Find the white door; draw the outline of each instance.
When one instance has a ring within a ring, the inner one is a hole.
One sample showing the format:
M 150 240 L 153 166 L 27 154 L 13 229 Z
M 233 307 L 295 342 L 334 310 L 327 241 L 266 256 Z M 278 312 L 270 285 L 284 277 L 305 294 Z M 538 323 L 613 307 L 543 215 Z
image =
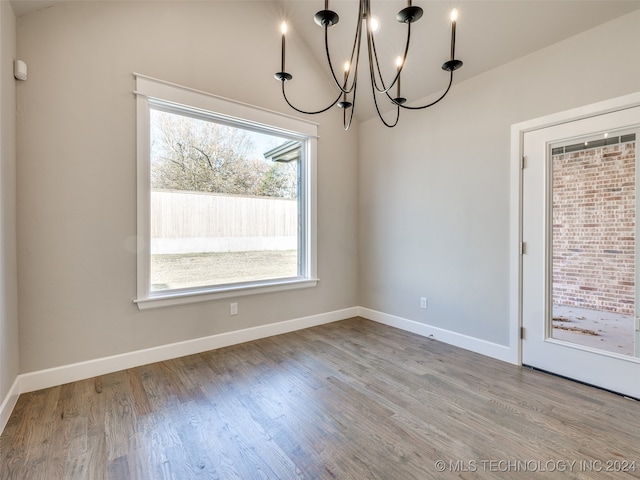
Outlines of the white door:
M 523 142 L 525 165 L 522 175 L 522 238 L 524 242 L 522 261 L 522 319 L 524 330 L 522 345 L 522 360 L 524 364 L 640 399 L 640 360 L 638 353 L 637 319 L 639 315 L 637 275 L 636 234 L 637 229 L 636 164 L 635 144 L 640 132 L 640 107 L 633 107 L 524 133 Z

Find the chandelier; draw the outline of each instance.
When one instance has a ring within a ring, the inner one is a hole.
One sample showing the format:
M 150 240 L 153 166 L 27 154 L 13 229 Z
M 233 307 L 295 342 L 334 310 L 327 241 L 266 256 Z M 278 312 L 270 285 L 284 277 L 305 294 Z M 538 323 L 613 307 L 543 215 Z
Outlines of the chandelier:
M 327 61 L 338 95 L 327 107 L 311 111 L 301 109 L 293 105 L 286 94 L 285 87 L 286 82 L 291 81 L 293 76 L 285 70 L 285 38 L 287 30 L 287 23 L 282 21 L 281 71 L 275 73 L 275 78 L 281 82 L 284 100 L 295 111 L 310 115 L 322 113 L 335 106 L 343 109 L 343 124 L 346 131 L 350 128 L 355 109 L 359 62 L 361 55 L 361 44 L 364 36 L 366 42 L 369 67 L 369 74 L 376 113 L 383 124 L 390 128 L 397 125 L 401 109 L 416 110 L 425 109 L 434 105 L 443 99 L 449 91 L 453 82 L 453 72 L 463 65 L 462 61 L 455 59 L 455 49 L 457 10 L 453 9 L 451 13 L 451 33 L 450 58 L 441 66 L 450 76 L 447 88 L 439 98 L 429 104 L 417 106 L 406 105 L 407 99 L 401 96 L 401 75 L 406 62 L 411 36 L 411 25 L 423 16 L 423 9 L 412 5 L 412 1 L 408 0 L 408 6 L 399 11 L 395 17 L 398 22 L 406 24 L 406 40 L 403 55 L 396 58 L 396 69 L 390 83 L 385 81 L 382 74 L 375 44 L 374 33 L 377 29 L 377 21 L 371 14 L 371 0 L 359 0 L 358 19 L 350 58 L 344 65 L 344 74 L 342 78 L 338 78 L 329 50 L 328 29 L 340 21 L 337 13 L 329 9 L 329 1 L 325 0 L 324 9 L 317 12 L 314 17 L 314 22 L 324 29 L 324 43 Z M 377 97 L 384 94 L 396 108 L 395 119 L 388 121 L 382 115 Z

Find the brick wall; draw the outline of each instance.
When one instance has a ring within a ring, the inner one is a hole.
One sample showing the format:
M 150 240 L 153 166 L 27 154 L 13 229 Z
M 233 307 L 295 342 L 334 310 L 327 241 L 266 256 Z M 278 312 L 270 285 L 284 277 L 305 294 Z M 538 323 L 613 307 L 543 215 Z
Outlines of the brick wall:
M 630 314 L 634 313 L 635 282 L 635 142 L 553 155 L 553 304 L 575 306 L 596 310 Z

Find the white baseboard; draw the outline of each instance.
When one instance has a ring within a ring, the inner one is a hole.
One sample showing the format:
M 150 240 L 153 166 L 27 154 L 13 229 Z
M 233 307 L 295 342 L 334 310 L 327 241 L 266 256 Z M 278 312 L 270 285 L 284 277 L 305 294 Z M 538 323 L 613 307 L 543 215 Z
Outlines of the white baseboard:
M 235 331 L 210 336 L 102 358 L 19 375 L 20 394 L 89 378 L 143 365 L 242 343 L 337 321 L 357 316 L 358 312 L 357 306 L 346 309 Z
M 455 346 L 513 364 L 518 364 L 518 355 L 510 347 L 490 342 L 443 329 L 400 317 L 361 307 L 358 307 L 358 313 L 361 317 L 423 336 L 431 338 Z
M 17 402 L 18 398 L 20 394 L 20 380 L 18 375 L 15 380 L 6 396 L 3 401 L 0 405 L 0 434 L 2 433 L 10 417 Z
M 359 316 L 374 321 L 434 339 L 481 354 L 511 363 L 518 364 L 518 354 L 509 347 L 497 344 L 362 307 L 353 307 L 344 309 L 280 322 L 151 348 L 28 373 L 19 375 L 0 406 L 0 434 L 5 427 L 20 394 L 64 384 L 139 366 L 264 338 Z

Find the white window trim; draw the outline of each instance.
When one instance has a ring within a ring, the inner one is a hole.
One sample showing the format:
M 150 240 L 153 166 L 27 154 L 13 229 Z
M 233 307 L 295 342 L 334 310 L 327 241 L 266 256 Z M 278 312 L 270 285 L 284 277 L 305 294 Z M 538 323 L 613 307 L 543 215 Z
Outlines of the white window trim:
M 220 97 L 204 92 L 134 73 L 136 84 L 137 136 L 137 297 L 134 301 L 141 310 L 160 307 L 193 303 L 233 297 L 311 287 L 317 285 L 316 228 L 316 170 L 317 124 L 286 115 Z M 147 250 L 150 244 L 150 198 L 149 103 L 155 101 L 213 113 L 234 122 L 258 124 L 266 130 L 306 140 L 308 174 L 303 177 L 305 183 L 300 187 L 307 194 L 306 210 L 303 216 L 306 223 L 302 247 L 306 252 L 305 277 L 270 280 L 165 292 L 151 292 L 149 287 L 150 257 Z

